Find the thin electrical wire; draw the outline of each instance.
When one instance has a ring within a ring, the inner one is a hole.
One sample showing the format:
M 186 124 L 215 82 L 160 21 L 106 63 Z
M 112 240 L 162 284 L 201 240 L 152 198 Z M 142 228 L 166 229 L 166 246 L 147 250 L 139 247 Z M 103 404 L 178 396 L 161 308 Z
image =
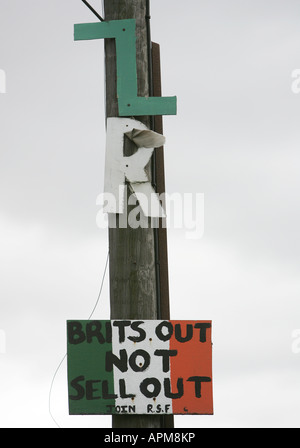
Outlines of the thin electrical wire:
M 54 374 L 51 384 L 49 392 L 49 404 L 48 402 L 49 409 L 49 413 L 52 419 L 58 428 L 61 428 L 58 423 L 55 419 L 51 411 L 51 397 L 53 385 L 57 374 L 66 357 L 67 357 L 67 354 L 65 354 L 63 358 L 59 364 Z
M 82 0 L 82 1 L 94 14 L 102 23 L 104 20 L 98 13 L 87 1 L 88 0 Z
M 102 279 L 102 281 L 100 289 L 98 296 L 98 298 L 92 312 L 91 313 L 88 319 L 89 320 L 91 319 L 97 307 L 101 296 L 104 283 L 105 278 L 108 265 L 109 261 L 109 252 L 108 252 L 105 266 L 104 273 Z
M 48 405 L 49 409 L 49 413 L 52 419 L 58 428 L 61 428 L 58 423 L 55 419 L 51 411 L 51 396 L 54 382 L 57 375 L 63 363 L 67 356 L 67 354 L 65 354 L 58 366 L 53 376 L 50 387 L 49 394 L 49 400 Z M 108 252 L 105 266 L 101 284 L 97 300 L 95 305 L 88 319 L 86 320 L 91 320 L 92 317 L 99 303 L 103 288 L 105 278 L 109 261 L 109 252 Z

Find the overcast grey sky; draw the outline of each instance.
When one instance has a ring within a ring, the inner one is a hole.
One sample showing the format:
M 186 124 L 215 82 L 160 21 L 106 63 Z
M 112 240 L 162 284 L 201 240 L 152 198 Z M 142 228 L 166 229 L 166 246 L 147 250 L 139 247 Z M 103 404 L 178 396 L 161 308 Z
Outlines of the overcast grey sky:
M 176 427 L 299 427 L 300 405 L 300 353 L 293 352 L 293 332 L 300 327 L 300 238 L 299 176 L 300 170 L 300 96 L 291 91 L 293 69 L 300 68 L 300 2 L 296 0 L 151 0 L 152 40 L 161 44 L 163 95 L 178 97 L 178 115 L 164 118 L 166 180 L 167 192 L 203 193 L 205 198 L 205 234 L 200 240 L 188 240 L 184 231 L 169 229 L 169 264 L 172 319 L 213 320 L 214 416 L 195 416 L 175 417 Z M 87 319 L 97 299 L 108 250 L 107 231 L 96 226 L 97 196 L 103 191 L 105 146 L 103 41 L 73 42 L 74 23 L 92 22 L 96 20 L 80 0 L 0 0 L 0 68 L 6 72 L 6 94 L 0 94 L 0 328 L 6 337 L 5 349 L 0 354 L 0 427 L 56 427 L 48 411 L 49 389 L 54 372 L 66 351 L 66 319 Z M 54 382 L 51 404 L 52 413 L 60 427 L 110 427 L 111 417 L 68 417 L 66 366 L 64 362 Z M 106 277 L 102 298 L 94 317 L 101 319 L 109 317 L 108 277 Z M 91 1 L 97 10 L 101 10 L 100 0 Z

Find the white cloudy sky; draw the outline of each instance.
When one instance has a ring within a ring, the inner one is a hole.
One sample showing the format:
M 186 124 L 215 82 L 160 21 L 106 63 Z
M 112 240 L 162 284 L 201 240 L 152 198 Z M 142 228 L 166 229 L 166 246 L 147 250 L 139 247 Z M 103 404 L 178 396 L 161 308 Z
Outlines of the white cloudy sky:
M 171 303 L 171 319 L 209 319 L 213 320 L 214 366 L 214 416 L 195 416 L 175 417 L 176 427 L 299 427 L 300 403 L 300 354 L 292 350 L 293 332 L 300 328 L 299 232 L 300 224 L 300 96 L 291 91 L 291 73 L 300 66 L 300 3 L 296 0 L 152 0 L 152 39 L 161 45 L 164 95 L 178 96 L 178 116 L 164 118 L 167 192 L 203 193 L 205 198 L 205 234 L 200 240 L 188 240 L 184 231 L 169 229 L 169 260 Z M 6 94 L 0 94 L 0 328 L 0 427 L 57 427 L 49 412 L 49 389 L 53 375 L 66 350 L 65 320 L 88 318 L 97 298 L 107 254 L 107 231 L 96 227 L 97 197 L 103 190 L 104 153 L 105 147 L 103 41 L 73 42 L 73 24 L 96 20 L 80 0 L 0 0 L 0 67 L 7 76 Z M 111 417 L 68 417 L 66 367 L 64 362 L 54 382 L 51 398 L 51 412 L 59 427 L 110 427 Z M 102 296 L 94 318 L 109 318 L 108 276 L 106 278 Z M 90 1 L 100 11 L 100 0 Z

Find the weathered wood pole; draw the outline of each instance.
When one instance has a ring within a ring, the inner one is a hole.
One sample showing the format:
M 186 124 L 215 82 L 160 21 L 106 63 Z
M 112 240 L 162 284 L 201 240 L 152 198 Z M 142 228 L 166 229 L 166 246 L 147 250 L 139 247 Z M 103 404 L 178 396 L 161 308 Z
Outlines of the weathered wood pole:
M 140 220 L 146 220 L 147 226 L 143 226 L 133 229 L 128 226 L 124 226 L 124 218 L 120 215 L 116 215 L 116 228 L 109 228 L 110 274 L 110 297 L 111 319 L 150 320 L 159 319 L 158 308 L 156 250 L 157 236 L 148 219 L 140 215 Z M 150 95 L 149 80 L 149 60 L 147 30 L 147 0 L 104 0 L 104 12 L 106 21 L 113 20 L 136 19 L 137 49 L 137 64 L 138 96 L 146 97 Z M 106 93 L 106 117 L 119 117 L 117 98 L 116 52 L 115 39 L 105 39 Z M 112 417 L 112 428 L 160 428 L 164 426 L 164 420 L 158 415 L 120 415 Z M 130 156 L 135 150 L 135 146 L 128 140 L 125 145 L 125 155 Z M 150 117 L 133 117 L 150 127 Z M 131 194 L 127 186 L 127 197 Z M 128 214 L 133 207 L 128 207 Z M 151 166 L 149 170 L 151 175 Z
M 155 230 L 156 248 L 157 269 L 156 274 L 160 280 L 157 282 L 158 298 L 158 315 L 159 319 L 166 320 L 170 319 L 169 279 L 168 264 L 167 234 L 166 219 L 164 218 L 159 220 L 159 227 Z M 152 42 L 151 60 L 152 64 L 152 93 L 154 97 L 158 97 L 162 96 L 161 76 L 160 51 L 160 46 Z M 156 192 L 160 195 L 166 193 L 165 184 L 165 175 L 164 152 L 164 147 L 155 149 L 154 155 L 154 179 Z M 155 116 L 152 122 L 153 131 L 163 134 L 163 121 L 162 116 Z M 167 415 L 161 417 L 162 427 L 167 428 L 174 428 L 174 419 L 173 415 Z

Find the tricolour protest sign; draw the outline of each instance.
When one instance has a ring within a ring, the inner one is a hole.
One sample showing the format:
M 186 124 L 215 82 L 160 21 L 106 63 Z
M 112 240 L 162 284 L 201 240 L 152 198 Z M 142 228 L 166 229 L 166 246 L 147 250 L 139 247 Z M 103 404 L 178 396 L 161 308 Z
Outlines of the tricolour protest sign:
M 143 321 L 119 320 L 100 320 L 95 321 L 67 321 L 69 415 L 138 414 L 213 414 L 211 321 L 173 321 L 147 320 Z

